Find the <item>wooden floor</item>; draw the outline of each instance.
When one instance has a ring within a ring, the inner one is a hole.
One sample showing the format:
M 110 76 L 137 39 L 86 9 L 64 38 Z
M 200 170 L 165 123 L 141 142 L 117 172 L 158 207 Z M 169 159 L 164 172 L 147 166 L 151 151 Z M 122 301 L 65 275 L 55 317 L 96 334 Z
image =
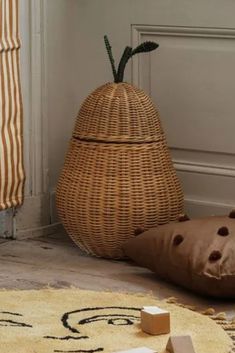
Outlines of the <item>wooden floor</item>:
M 179 301 L 188 304 L 195 305 L 199 308 L 205 308 L 213 306 L 218 311 L 225 311 L 231 316 L 235 316 L 235 300 L 232 302 L 220 302 L 213 300 L 207 300 L 171 285 L 157 279 L 155 275 L 149 271 L 136 266 L 130 262 L 104 260 L 90 257 L 81 253 L 81 252 L 66 235 L 61 234 L 51 236 L 17 241 L 13 240 L 8 241 L 4 240 L 0 240 L 0 288 L 11 289 L 38 289 L 48 286 L 56 288 L 63 288 L 72 286 L 84 289 L 121 291 L 130 292 L 146 293 L 153 292 L 153 294 L 161 298 L 173 296 L 179 298 Z

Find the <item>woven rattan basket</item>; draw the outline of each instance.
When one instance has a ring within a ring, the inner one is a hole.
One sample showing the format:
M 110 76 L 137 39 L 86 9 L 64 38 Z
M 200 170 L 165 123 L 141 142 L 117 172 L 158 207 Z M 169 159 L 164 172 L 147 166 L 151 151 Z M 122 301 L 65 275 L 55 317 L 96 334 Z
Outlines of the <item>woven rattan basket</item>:
M 133 237 L 138 228 L 145 229 L 161 224 L 176 220 L 183 209 L 183 194 L 170 157 L 158 113 L 148 96 L 141 90 L 127 83 L 109 83 L 100 87 L 88 96 L 82 106 L 77 119 L 64 166 L 57 186 L 57 206 L 59 215 L 67 232 L 78 246 L 88 253 L 96 256 L 110 258 L 123 258 L 122 245 L 128 238 Z

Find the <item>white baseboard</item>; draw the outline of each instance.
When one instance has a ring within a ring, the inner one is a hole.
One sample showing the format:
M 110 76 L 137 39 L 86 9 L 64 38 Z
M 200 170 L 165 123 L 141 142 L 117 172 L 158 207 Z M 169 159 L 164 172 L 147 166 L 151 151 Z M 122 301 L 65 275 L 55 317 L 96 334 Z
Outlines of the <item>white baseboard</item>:
M 16 239 L 19 240 L 23 240 L 29 238 L 31 239 L 43 236 L 47 236 L 52 234 L 61 233 L 65 232 L 63 227 L 61 223 L 55 223 L 53 224 L 48 224 L 48 225 L 35 228 L 20 230 L 17 231 L 16 235 Z
M 9 209 L 0 212 L 0 238 L 4 238 L 8 239 L 9 238 L 13 238 L 13 221 L 12 223 L 13 215 L 13 209 Z
M 224 215 L 229 213 L 234 207 L 230 204 L 226 204 L 219 202 L 206 200 L 202 200 L 190 198 L 186 198 L 185 201 L 185 210 L 188 215 L 192 218 L 207 216 L 214 215 Z
M 17 239 L 21 239 L 32 238 L 55 233 L 62 232 L 63 228 L 56 216 L 56 212 L 54 192 L 46 194 L 29 197 L 26 197 L 23 206 L 16 210 L 13 220 L 14 236 Z

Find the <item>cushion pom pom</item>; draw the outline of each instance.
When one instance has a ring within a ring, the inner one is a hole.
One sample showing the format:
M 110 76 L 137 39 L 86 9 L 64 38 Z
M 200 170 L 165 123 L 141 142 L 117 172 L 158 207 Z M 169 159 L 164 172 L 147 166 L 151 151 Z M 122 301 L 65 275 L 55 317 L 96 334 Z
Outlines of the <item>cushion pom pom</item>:
M 191 219 L 185 214 L 183 214 L 178 217 L 178 221 L 181 222 L 189 221 Z
M 229 215 L 229 218 L 234 218 L 235 220 L 235 209 L 231 211 Z

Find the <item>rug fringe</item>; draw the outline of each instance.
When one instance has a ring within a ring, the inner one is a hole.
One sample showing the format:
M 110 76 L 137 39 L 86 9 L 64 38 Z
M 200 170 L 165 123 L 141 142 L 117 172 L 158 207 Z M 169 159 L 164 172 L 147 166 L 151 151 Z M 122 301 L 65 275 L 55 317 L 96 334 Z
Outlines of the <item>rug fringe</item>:
M 196 311 L 203 315 L 207 315 L 208 316 L 224 329 L 224 330 L 232 340 L 233 344 L 233 345 L 230 352 L 228 353 L 234 353 L 235 351 L 235 337 L 234 333 L 235 329 L 235 315 L 232 319 L 228 319 L 227 314 L 224 312 L 215 313 L 217 312 L 214 308 L 210 307 L 202 311 L 196 309 L 198 308 L 195 307 L 190 305 L 184 304 L 178 302 L 178 298 L 174 297 L 170 297 L 166 299 L 166 303 L 177 305 L 177 306 L 186 308 L 190 310 Z

